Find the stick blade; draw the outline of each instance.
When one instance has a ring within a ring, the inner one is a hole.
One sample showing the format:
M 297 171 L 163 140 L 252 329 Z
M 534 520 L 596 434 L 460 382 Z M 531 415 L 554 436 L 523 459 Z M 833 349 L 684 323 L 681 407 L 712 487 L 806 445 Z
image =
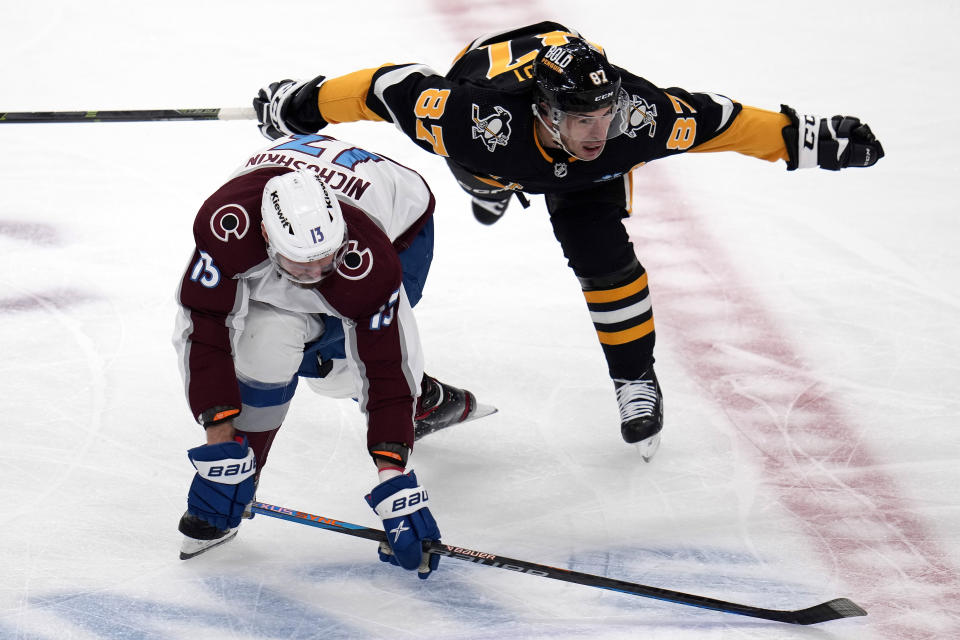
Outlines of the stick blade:
M 837 619 L 862 616 L 868 615 L 864 609 L 852 601 L 846 598 L 838 598 L 809 608 L 790 612 L 790 619 L 785 621 L 795 624 L 810 625 Z

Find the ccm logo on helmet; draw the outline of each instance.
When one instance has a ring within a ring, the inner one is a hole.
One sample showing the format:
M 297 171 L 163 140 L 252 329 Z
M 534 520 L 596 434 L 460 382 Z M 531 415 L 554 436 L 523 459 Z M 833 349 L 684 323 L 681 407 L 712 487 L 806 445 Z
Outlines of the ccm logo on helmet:
M 227 204 L 216 210 L 210 218 L 210 228 L 215 237 L 226 243 L 232 235 L 238 239 L 244 238 L 250 226 L 249 215 L 243 207 L 237 204 Z

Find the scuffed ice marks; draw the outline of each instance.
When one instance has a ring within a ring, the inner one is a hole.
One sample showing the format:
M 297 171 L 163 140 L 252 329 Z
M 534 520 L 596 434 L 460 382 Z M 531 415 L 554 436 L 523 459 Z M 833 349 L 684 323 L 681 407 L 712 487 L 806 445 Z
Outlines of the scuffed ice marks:
M 49 620 L 50 631 L 17 629 L 0 623 L 0 639 L 61 640 L 64 627 L 104 640 L 173 640 L 198 637 L 303 640 L 318 638 L 395 638 L 407 624 L 391 624 L 398 616 L 411 615 L 429 629 L 433 638 L 476 639 L 522 637 L 587 637 L 642 623 L 654 627 L 700 627 L 718 614 L 710 612 L 686 612 L 679 618 L 676 605 L 520 575 L 447 559 L 442 570 L 425 583 L 391 566 L 377 563 L 325 563 L 257 566 L 249 563 L 239 573 L 197 576 L 183 585 L 194 605 L 108 592 L 62 592 L 34 597 L 28 605 L 29 612 Z M 630 547 L 578 553 L 560 565 L 572 570 L 598 573 L 650 584 L 710 593 L 763 594 L 771 605 L 794 604 L 799 594 L 815 599 L 821 595 L 799 583 L 770 581 L 763 569 L 765 562 L 750 554 L 722 548 Z M 579 611 L 566 611 L 554 596 L 575 591 L 595 609 L 596 619 L 584 618 Z M 371 615 L 357 615 L 361 609 Z
M 31 602 L 31 608 L 44 610 L 46 614 L 98 638 L 113 640 L 172 640 L 182 638 L 253 638 L 303 640 L 315 638 L 348 638 L 369 637 L 368 633 L 345 618 L 324 611 L 322 603 L 311 603 L 293 598 L 252 578 L 229 576 L 199 578 L 196 584 L 209 596 L 210 606 L 191 606 L 135 597 L 130 595 L 92 592 L 64 593 L 36 598 Z M 59 631 L 54 634 L 19 635 L 14 631 L 0 627 L 0 638 L 35 638 L 39 640 L 59 640 L 63 637 Z M 329 570 L 347 572 L 350 567 L 333 567 Z

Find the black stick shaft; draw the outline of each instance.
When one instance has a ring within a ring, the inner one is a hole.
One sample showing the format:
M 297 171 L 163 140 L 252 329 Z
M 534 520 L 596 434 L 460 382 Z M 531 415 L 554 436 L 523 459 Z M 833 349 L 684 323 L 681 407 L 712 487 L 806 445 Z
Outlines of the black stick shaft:
M 864 610 L 847 598 L 840 598 L 804 609 L 792 611 L 768 609 L 746 605 L 583 573 L 548 566 L 431 541 L 426 548 L 432 553 L 474 563 L 542 577 L 656 599 L 669 602 L 734 614 L 794 624 L 807 625 L 841 618 L 867 615 Z M 253 502 L 252 512 L 380 542 L 386 541 L 386 535 L 384 531 L 260 502 Z
M 206 120 L 223 120 L 256 119 L 256 112 L 251 108 L 200 108 L 194 109 L 111 110 L 87 111 L 45 111 L 23 112 L 0 112 L 0 123 L 68 123 L 91 122 L 138 122 L 161 121 Z

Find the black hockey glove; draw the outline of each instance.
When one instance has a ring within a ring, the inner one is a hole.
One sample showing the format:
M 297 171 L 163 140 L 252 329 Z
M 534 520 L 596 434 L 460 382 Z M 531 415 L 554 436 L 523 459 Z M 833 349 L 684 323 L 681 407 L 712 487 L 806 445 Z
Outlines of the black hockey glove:
M 261 89 L 253 100 L 253 107 L 256 112 L 261 133 L 268 139 L 273 140 L 288 135 L 314 133 L 327 125 L 319 110 L 317 99 L 319 88 L 325 79 L 322 75 L 308 81 L 296 81 L 287 79 L 271 83 Z
M 782 132 L 789 155 L 787 169 L 818 167 L 834 171 L 849 167 L 866 167 L 874 165 L 884 154 L 883 148 L 867 124 L 862 124 L 857 117 L 837 115 L 825 119 L 810 115 L 799 114 L 787 105 L 781 105 L 781 111 L 791 119 L 791 124 L 783 128 Z

